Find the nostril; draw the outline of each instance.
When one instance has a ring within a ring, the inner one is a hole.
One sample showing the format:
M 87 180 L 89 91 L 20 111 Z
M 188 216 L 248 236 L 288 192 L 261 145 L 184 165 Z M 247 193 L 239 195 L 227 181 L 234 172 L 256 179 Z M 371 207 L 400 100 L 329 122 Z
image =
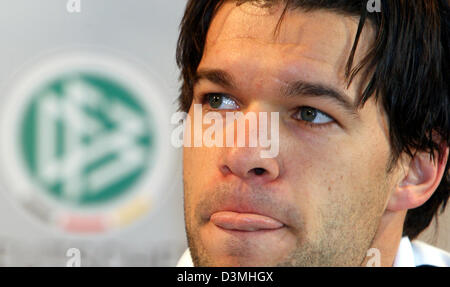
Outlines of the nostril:
M 265 169 L 263 168 L 254 168 L 253 171 L 256 175 L 261 175 L 265 173 Z
M 231 174 L 232 173 L 231 169 L 227 166 L 221 166 L 220 168 L 221 172 L 225 175 Z

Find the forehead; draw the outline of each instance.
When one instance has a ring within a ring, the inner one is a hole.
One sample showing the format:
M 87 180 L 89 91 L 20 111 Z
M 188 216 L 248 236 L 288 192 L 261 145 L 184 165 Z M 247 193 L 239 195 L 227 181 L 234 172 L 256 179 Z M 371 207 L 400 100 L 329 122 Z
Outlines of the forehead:
M 207 65 L 212 61 L 226 64 L 240 64 L 247 70 L 252 68 L 242 61 L 243 57 L 266 65 L 273 70 L 278 70 L 287 77 L 291 74 L 301 74 L 306 70 L 313 74 L 327 75 L 328 80 L 338 83 L 344 81 L 344 69 L 354 41 L 359 18 L 341 15 L 330 11 L 320 10 L 305 12 L 299 9 L 287 11 L 280 25 L 278 33 L 274 33 L 283 11 L 283 5 L 266 8 L 257 7 L 249 3 L 238 6 L 232 1 L 226 1 L 216 14 L 210 26 L 201 65 Z M 366 53 L 371 35 L 371 29 L 365 28 L 362 33 L 355 58 L 356 63 Z M 268 68 L 260 66 L 261 69 Z M 283 67 L 282 71 L 278 68 Z

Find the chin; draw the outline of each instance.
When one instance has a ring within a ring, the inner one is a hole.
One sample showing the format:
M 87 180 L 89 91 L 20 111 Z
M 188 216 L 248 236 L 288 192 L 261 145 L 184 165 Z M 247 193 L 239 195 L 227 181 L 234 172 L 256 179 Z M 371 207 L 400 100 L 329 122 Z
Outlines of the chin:
M 276 251 L 262 253 L 259 248 L 242 248 L 242 245 L 236 245 L 231 248 L 226 246 L 220 249 L 215 245 L 212 250 L 201 252 L 202 255 L 196 263 L 200 266 L 223 267 L 270 267 L 279 265 L 285 259 L 289 257 L 286 253 L 284 257 L 280 251 L 276 252 Z
M 202 264 L 201 261 L 198 266 L 221 267 L 266 267 L 275 266 L 278 264 L 274 262 L 272 263 L 267 262 L 265 258 L 251 258 L 237 257 L 225 256 L 221 258 L 216 258 L 213 262 L 209 262 L 206 264 Z

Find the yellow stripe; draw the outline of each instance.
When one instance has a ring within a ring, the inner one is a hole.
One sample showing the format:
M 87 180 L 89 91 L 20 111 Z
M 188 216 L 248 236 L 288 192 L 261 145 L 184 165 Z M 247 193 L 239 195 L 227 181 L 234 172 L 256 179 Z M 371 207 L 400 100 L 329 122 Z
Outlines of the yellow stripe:
M 129 224 L 136 219 L 140 217 L 150 209 L 151 205 L 151 199 L 147 197 L 141 196 L 132 201 L 128 204 L 118 210 L 115 214 L 115 225 L 123 226 Z

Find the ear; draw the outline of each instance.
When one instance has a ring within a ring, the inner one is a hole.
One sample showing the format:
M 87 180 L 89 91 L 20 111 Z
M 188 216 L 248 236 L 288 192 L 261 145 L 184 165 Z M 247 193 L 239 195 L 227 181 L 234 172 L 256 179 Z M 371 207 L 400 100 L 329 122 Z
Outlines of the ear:
M 436 160 L 432 160 L 429 153 L 423 152 L 419 152 L 412 158 L 404 169 L 404 173 L 402 176 L 388 202 L 387 209 L 391 211 L 397 211 L 413 209 L 422 205 L 430 198 L 441 182 L 448 158 L 449 154 L 449 147 L 443 144 L 441 144 L 441 150 L 443 155 L 438 161 L 438 157 L 436 154 Z

